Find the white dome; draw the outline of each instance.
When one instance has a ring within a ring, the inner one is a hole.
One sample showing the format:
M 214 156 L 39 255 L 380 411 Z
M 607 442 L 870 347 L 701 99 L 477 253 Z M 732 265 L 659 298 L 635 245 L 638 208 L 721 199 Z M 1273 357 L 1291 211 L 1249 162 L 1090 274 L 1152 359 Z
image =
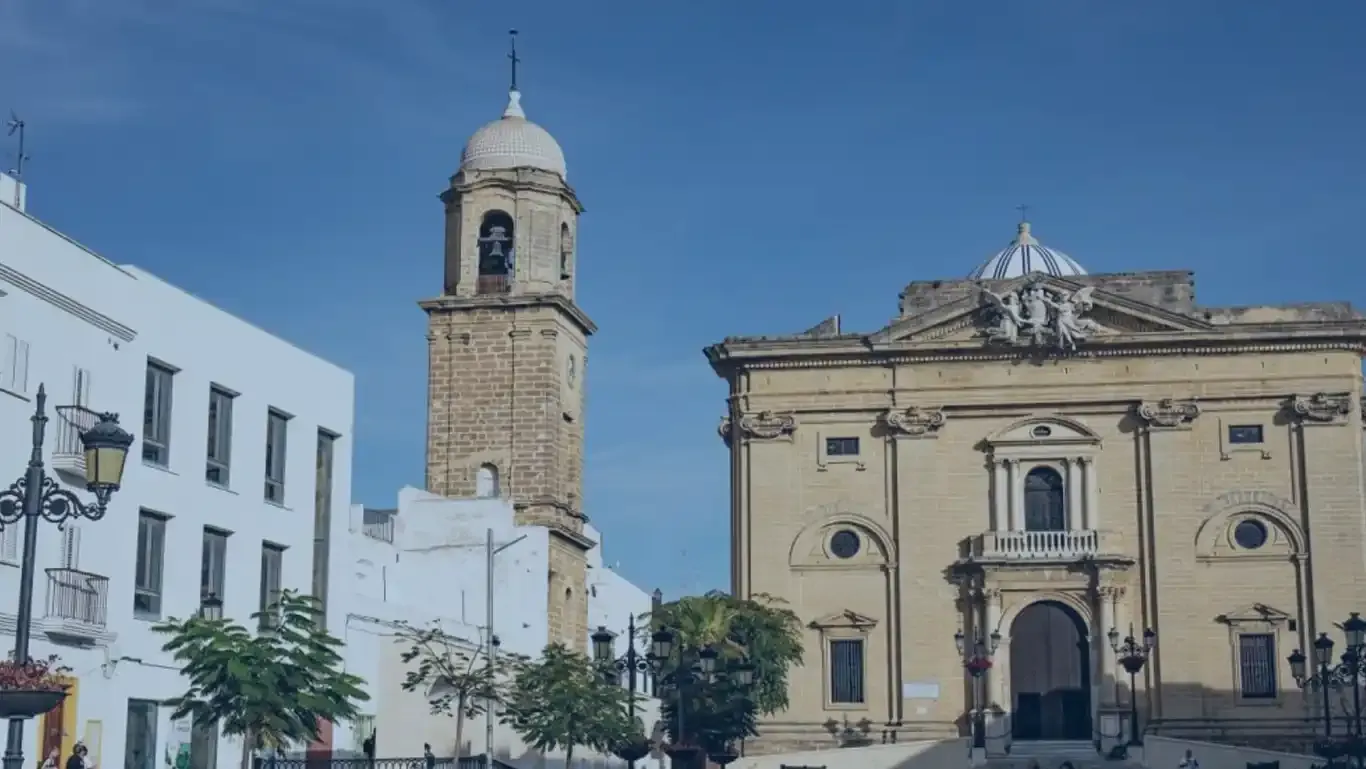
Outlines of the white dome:
M 460 170 L 488 170 L 521 168 L 528 167 L 559 174 L 563 178 L 567 178 L 565 158 L 559 145 L 547 131 L 526 119 L 520 104 L 520 93 L 514 90 L 510 92 L 508 105 L 501 119 L 487 124 L 474 133 L 467 143 L 462 153 Z
M 1009 279 L 1037 272 L 1055 276 L 1071 276 L 1087 274 L 1085 269 L 1068 255 L 1040 244 L 1031 234 L 1029 222 L 1020 222 L 1016 237 L 1008 247 L 984 262 L 970 274 L 969 278 L 978 280 Z

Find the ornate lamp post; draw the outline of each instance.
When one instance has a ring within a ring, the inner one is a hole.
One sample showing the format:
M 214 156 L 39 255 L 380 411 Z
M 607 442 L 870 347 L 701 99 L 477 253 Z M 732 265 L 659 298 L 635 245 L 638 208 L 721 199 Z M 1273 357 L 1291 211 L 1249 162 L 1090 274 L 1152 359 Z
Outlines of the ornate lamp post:
M 724 675 L 735 686 L 743 691 L 749 690 L 755 683 L 756 668 L 745 659 L 736 660 L 719 670 L 719 652 L 710 645 L 696 651 L 697 663 L 684 666 L 685 650 L 675 643 L 674 634 L 663 626 L 652 634 L 650 650 L 647 659 L 657 678 L 663 674 L 663 670 L 677 651 L 679 664 L 672 674 L 677 699 L 675 740 L 664 749 L 675 762 L 682 762 L 701 751 L 703 746 L 687 744 L 684 711 L 684 689 L 700 684 L 718 684 Z M 706 756 L 714 763 L 724 766 L 736 760 L 739 754 L 728 746 L 721 750 L 714 751 Z
M 594 659 L 602 667 L 605 680 L 619 686 L 622 672 L 627 675 L 630 694 L 627 707 L 630 721 L 636 723 L 636 696 L 638 677 L 652 671 L 646 656 L 639 654 L 636 647 L 637 629 L 635 623 L 635 616 L 631 615 L 628 620 L 627 634 L 628 644 L 626 653 L 620 657 L 615 657 L 615 633 L 600 625 L 591 636 Z M 649 753 L 648 741 L 620 746 L 616 753 L 633 769 L 635 762 Z
M 1293 678 L 1301 689 L 1318 689 L 1322 695 L 1324 741 L 1318 752 L 1331 760 L 1343 755 L 1353 756 L 1358 767 L 1366 766 L 1366 747 L 1363 743 L 1362 703 L 1360 689 L 1363 676 L 1363 656 L 1366 652 L 1366 622 L 1354 611 L 1343 624 L 1346 646 L 1338 664 L 1333 664 L 1334 641 L 1324 632 L 1312 644 L 1315 672 L 1309 673 L 1307 656 L 1299 649 L 1294 650 L 1288 658 Z M 1352 692 L 1353 713 L 1348 725 L 1348 739 L 1341 745 L 1334 745 L 1330 690 L 1348 686 Z
M 201 599 L 201 604 L 198 615 L 201 619 L 212 620 L 217 620 L 222 618 L 222 613 L 223 603 L 216 593 L 210 592 Z
M 1130 734 L 1128 746 L 1142 746 L 1137 709 L 1136 684 L 1137 675 L 1142 671 L 1156 645 L 1156 633 L 1150 628 L 1144 630 L 1140 641 L 1136 638 L 1131 624 L 1128 635 L 1121 641 L 1118 629 L 1112 627 L 1108 633 L 1108 637 L 1112 651 L 1116 654 L 1118 661 L 1129 676 L 1130 718 Z
M 983 689 L 983 677 L 992 668 L 994 655 L 998 649 L 1002 638 L 999 632 L 994 630 L 989 636 L 984 637 L 980 635 L 970 644 L 961 629 L 955 633 L 954 640 L 963 665 L 972 680 L 973 738 L 973 748 L 986 749 L 985 722 L 985 693 Z
M 30 640 L 38 523 L 40 518 L 61 525 L 72 519 L 99 520 L 104 516 L 112 494 L 120 488 L 127 454 L 135 437 L 119 427 L 117 416 L 111 413 L 99 414 L 96 424 L 79 434 L 84 450 L 86 489 L 94 494 L 94 503 L 88 505 L 47 475 L 43 461 L 43 446 L 47 421 L 45 388 L 40 384 L 35 399 L 35 411 L 32 417 L 32 446 L 26 474 L 0 493 L 0 528 L 25 521 L 15 639 L 14 660 L 21 664 L 28 660 Z M 5 769 L 22 769 L 23 720 L 48 710 L 57 703 L 48 701 L 42 709 L 32 713 L 21 713 L 18 708 L 4 708 L 10 716 L 3 764 Z

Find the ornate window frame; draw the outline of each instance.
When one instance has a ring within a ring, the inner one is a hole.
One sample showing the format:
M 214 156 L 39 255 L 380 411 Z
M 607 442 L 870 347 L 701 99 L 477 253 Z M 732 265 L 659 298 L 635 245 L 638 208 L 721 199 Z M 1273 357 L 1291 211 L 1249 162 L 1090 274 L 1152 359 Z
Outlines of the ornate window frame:
M 1220 461 L 1230 461 L 1235 453 L 1256 454 L 1263 460 L 1269 460 L 1273 457 L 1267 441 L 1272 435 L 1272 426 L 1264 414 L 1248 414 L 1245 418 L 1224 416 L 1217 418 Z M 1235 426 L 1258 426 L 1262 428 L 1263 443 L 1232 444 L 1229 439 L 1229 429 Z
M 1032 416 L 1017 421 L 991 435 L 984 441 L 993 478 L 993 506 L 997 531 L 1024 530 L 1024 509 L 1025 479 L 1030 471 L 1042 467 L 1052 469 L 1062 477 L 1066 522 L 1069 530 L 1094 529 L 1098 510 L 1098 477 L 1094 464 L 1102 449 L 1102 440 L 1096 432 L 1079 420 L 1058 414 Z M 1036 434 L 1040 427 L 1047 428 L 1048 435 Z M 1010 518 L 1019 528 L 1009 525 Z
M 1257 707 L 1280 706 L 1285 702 L 1287 690 L 1284 682 L 1289 672 L 1281 665 L 1292 616 L 1280 610 L 1260 603 L 1255 603 L 1216 617 L 1228 630 L 1231 690 L 1235 695 L 1237 706 Z M 1259 697 L 1251 698 L 1243 696 L 1240 640 L 1243 635 L 1260 635 L 1271 634 L 1273 647 L 1271 656 L 1275 678 L 1275 691 L 1272 697 Z M 1293 636 L 1290 640 L 1292 647 L 1296 640 Z
M 870 441 L 865 439 L 865 436 L 856 434 L 843 434 L 825 431 L 816 431 L 817 471 L 826 471 L 829 464 L 853 464 L 858 471 L 866 470 L 867 458 L 864 453 L 870 445 Z M 827 450 L 827 439 L 852 438 L 858 441 L 859 453 L 851 455 L 828 455 Z M 856 433 L 856 429 L 850 431 Z
M 794 539 L 789 551 L 788 566 L 795 571 L 818 570 L 893 570 L 897 562 L 890 534 L 882 525 L 866 516 L 850 513 L 840 512 L 819 517 L 800 531 Z M 838 558 L 831 552 L 830 541 L 834 534 L 845 529 L 853 530 L 861 538 L 860 551 L 851 558 Z
M 873 706 L 868 685 L 871 638 L 872 631 L 877 625 L 877 619 L 846 609 L 820 618 L 810 623 L 810 627 L 819 633 L 822 659 L 821 669 L 823 709 L 827 711 L 870 711 Z M 839 640 L 860 640 L 862 658 L 860 666 L 863 701 L 856 703 L 833 702 L 833 673 L 831 648 L 832 642 Z

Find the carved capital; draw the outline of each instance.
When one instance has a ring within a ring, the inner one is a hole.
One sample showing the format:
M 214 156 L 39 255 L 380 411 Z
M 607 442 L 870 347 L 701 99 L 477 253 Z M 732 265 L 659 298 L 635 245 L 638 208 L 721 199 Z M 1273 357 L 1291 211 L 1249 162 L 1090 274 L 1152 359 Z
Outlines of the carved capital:
M 1307 397 L 1297 395 L 1292 398 L 1289 405 L 1292 413 L 1306 423 L 1330 424 L 1339 424 L 1344 423 L 1352 408 L 1352 400 L 1349 394 L 1330 394 L 1320 392 Z
M 893 432 L 896 437 L 925 438 L 937 437 L 938 432 L 945 423 L 946 418 L 941 408 L 922 408 L 913 406 L 903 410 L 890 410 L 882 415 L 882 420 Z
M 1195 400 L 1180 400 L 1172 398 L 1164 398 L 1154 402 L 1145 402 L 1138 405 L 1135 410 L 1135 414 L 1148 425 L 1149 429 L 1186 429 L 1202 412 Z
M 1105 585 L 1097 588 L 1097 593 L 1102 600 L 1116 602 L 1122 599 L 1125 594 L 1125 588 L 1121 586 L 1113 586 Z
M 768 410 L 741 416 L 739 423 L 740 430 L 745 437 L 765 440 L 791 436 L 795 432 L 796 426 L 795 416 L 789 413 L 779 414 Z

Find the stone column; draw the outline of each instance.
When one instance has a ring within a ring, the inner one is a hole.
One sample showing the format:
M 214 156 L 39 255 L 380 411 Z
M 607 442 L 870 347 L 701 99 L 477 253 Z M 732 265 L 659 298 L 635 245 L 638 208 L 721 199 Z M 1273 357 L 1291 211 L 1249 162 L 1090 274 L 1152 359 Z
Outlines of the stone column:
M 991 633 L 1000 631 L 1002 608 L 1002 592 L 998 589 L 988 589 L 983 591 L 984 601 L 984 620 L 983 633 L 989 640 Z M 988 701 L 1004 708 L 1005 688 L 1005 681 L 999 667 L 994 664 L 988 675 L 986 692 Z M 1002 645 L 996 652 L 997 658 L 1004 654 L 1008 654 L 1008 640 L 1002 632 Z
M 1010 526 L 1009 515 L 1009 504 L 1007 472 L 1004 461 L 993 459 L 992 464 L 993 500 L 993 530 L 999 532 L 1008 530 Z
M 1067 522 L 1067 530 L 1078 530 L 1086 528 L 1082 488 L 1081 466 L 1077 458 L 1066 458 L 1063 463 L 1066 470 L 1067 496 L 1066 500 Z
M 1117 701 L 1118 687 L 1118 678 L 1115 655 L 1109 647 L 1108 633 L 1113 628 L 1118 629 L 1117 604 L 1123 593 L 1123 588 L 1105 586 L 1099 589 L 1100 628 L 1097 637 L 1098 648 L 1101 656 L 1100 674 L 1102 679 L 1102 697 L 1104 704 L 1111 705 Z
M 1085 528 L 1098 531 L 1099 503 L 1097 478 L 1094 457 L 1080 457 L 1078 461 L 1082 468 L 1083 484 L 1085 488 Z
M 1024 501 L 1023 484 L 1019 475 L 1019 460 L 1006 459 L 1008 492 L 1010 497 L 1009 514 L 1009 531 L 1023 531 Z

